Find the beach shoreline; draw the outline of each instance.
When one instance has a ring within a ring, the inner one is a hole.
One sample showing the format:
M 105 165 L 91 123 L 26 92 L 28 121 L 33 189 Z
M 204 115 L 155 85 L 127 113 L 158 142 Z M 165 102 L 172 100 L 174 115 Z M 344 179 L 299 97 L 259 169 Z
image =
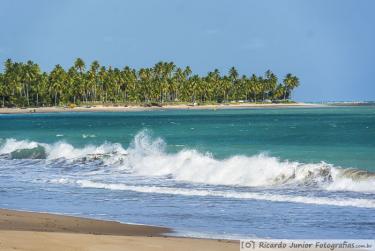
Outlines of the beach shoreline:
M 130 224 L 125 224 L 114 221 L 108 221 L 69 216 L 46 213 L 29 212 L 6 209 L 0 209 L 0 250 L 38 250 L 43 251 L 52 250 L 121 250 L 125 247 L 129 250 L 209 250 L 238 250 L 239 246 L 238 241 L 230 240 L 206 239 L 168 236 L 164 234 L 169 234 L 174 233 L 172 229 L 164 227 Z
M 165 234 L 169 234 L 173 232 L 173 230 L 167 227 L 155 226 L 139 224 L 122 223 L 117 221 L 93 219 L 79 216 L 75 216 L 53 213 L 28 211 L 8 209 L 4 209 L 0 208 L 0 230 L 30 231 L 51 232 L 76 233 L 89 234 L 108 235 L 131 236 L 162 236 Z
M 233 109 L 270 108 L 287 108 L 298 107 L 303 108 L 326 107 L 327 105 L 322 104 L 300 103 L 269 103 L 265 104 L 249 103 L 242 103 L 238 104 L 219 104 L 197 105 L 196 106 L 183 104 L 169 105 L 165 105 L 161 107 L 157 106 L 146 107 L 138 105 L 128 106 L 107 106 L 103 105 L 87 106 L 78 106 L 73 108 L 65 107 L 47 107 L 25 108 L 0 108 L 0 114 L 18 114 L 41 113 L 53 113 L 76 112 L 129 112 L 150 111 L 173 110 L 210 110 Z

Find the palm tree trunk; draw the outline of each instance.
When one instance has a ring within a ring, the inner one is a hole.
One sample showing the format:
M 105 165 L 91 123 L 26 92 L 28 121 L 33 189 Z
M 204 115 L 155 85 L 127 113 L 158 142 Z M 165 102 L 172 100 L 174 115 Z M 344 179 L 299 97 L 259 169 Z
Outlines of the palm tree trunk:
M 287 94 L 286 96 L 287 93 L 287 89 L 285 89 L 284 94 L 284 98 L 283 98 L 285 102 L 286 99 Z
M 27 105 L 29 106 L 30 105 L 29 100 L 29 91 L 27 86 L 26 88 L 26 93 Z

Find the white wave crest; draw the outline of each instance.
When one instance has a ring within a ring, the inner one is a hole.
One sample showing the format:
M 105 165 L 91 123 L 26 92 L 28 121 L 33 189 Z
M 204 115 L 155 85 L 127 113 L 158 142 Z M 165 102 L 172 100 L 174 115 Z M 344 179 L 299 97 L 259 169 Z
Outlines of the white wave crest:
M 283 161 L 275 157 L 271 157 L 264 154 L 252 156 L 247 156 L 237 155 L 223 160 L 215 159 L 211 154 L 204 154 L 194 150 L 185 149 L 173 154 L 166 153 L 164 149 L 164 143 L 160 138 L 154 141 L 148 136 L 147 132 L 140 132 L 136 137 L 128 150 L 129 155 L 122 167 L 131 170 L 134 174 L 145 176 L 167 176 L 179 181 L 183 181 L 216 185 L 245 186 L 271 186 L 288 184 L 289 185 L 314 185 L 331 190 L 343 190 L 361 192 L 375 192 L 375 176 L 371 174 L 359 176 L 354 173 L 345 172 L 345 169 L 337 168 L 324 162 L 306 164 L 297 162 Z
M 0 154 L 7 154 L 13 152 L 17 150 L 24 149 L 32 149 L 38 147 L 39 144 L 36 142 L 25 140 L 18 140 L 11 138 L 10 139 L 6 139 L 4 143 L 0 149 Z
M 70 144 L 63 142 L 58 142 L 51 145 L 46 145 L 45 147 L 47 154 L 47 159 L 51 160 L 56 159 L 62 158 L 69 159 L 77 159 L 87 157 L 101 157 L 104 155 L 118 156 L 127 154 L 126 150 L 118 143 L 113 144 L 109 143 L 105 143 L 99 146 L 89 145 L 82 148 L 76 148 Z
M 0 147 L 0 154 L 12 154 L 13 152 L 28 149 L 33 149 L 36 151 L 41 151 L 37 147 L 41 147 L 45 150 L 47 160 L 52 161 L 58 159 L 72 160 L 83 159 L 102 159 L 105 163 L 105 164 L 109 165 L 121 162 L 122 158 L 127 155 L 127 151 L 123 148 L 121 144 L 117 143 L 105 143 L 101 145 L 97 146 L 93 145 L 87 145 L 81 148 L 77 148 L 70 144 L 63 141 L 59 141 L 53 144 L 48 144 L 25 140 L 17 140 L 10 138 L 12 139 L 6 139 L 4 143 Z
M 166 146 L 165 142 L 160 138 L 152 139 L 147 131 L 142 131 L 136 135 L 133 141 L 127 150 L 120 143 L 105 143 L 99 146 L 89 145 L 78 149 L 72 145 L 62 141 L 52 144 L 46 144 L 21 140 L 8 139 L 0 148 L 0 153 L 10 153 L 18 149 L 32 149 L 42 145 L 45 150 L 47 160 L 51 161 L 63 158 L 68 160 L 83 159 L 100 159 L 106 164 L 106 168 L 112 168 L 116 171 L 127 170 L 126 174 L 145 176 L 159 176 L 178 181 L 216 185 L 240 186 L 249 187 L 267 187 L 288 185 L 289 186 L 312 186 L 331 191 L 349 191 L 375 193 L 375 175 L 364 171 L 344 169 L 336 167 L 326 163 L 304 163 L 285 161 L 263 154 L 251 156 L 236 155 L 225 159 L 218 159 L 207 153 L 202 153 L 192 149 L 184 149 L 176 153 L 169 153 L 165 150 Z
M 375 208 L 375 200 L 365 199 L 354 199 L 352 198 L 338 199 L 323 197 L 316 197 L 298 196 L 251 192 L 242 192 L 220 191 L 203 190 L 180 188 L 149 186 L 132 186 L 121 184 L 110 184 L 85 180 L 78 180 L 76 183 L 80 186 L 86 188 L 96 188 L 114 190 L 122 190 L 147 193 L 167 194 L 189 196 L 205 196 L 220 197 L 240 199 L 267 200 L 265 201 L 286 202 L 311 204 L 337 206 L 348 206 L 370 208 Z

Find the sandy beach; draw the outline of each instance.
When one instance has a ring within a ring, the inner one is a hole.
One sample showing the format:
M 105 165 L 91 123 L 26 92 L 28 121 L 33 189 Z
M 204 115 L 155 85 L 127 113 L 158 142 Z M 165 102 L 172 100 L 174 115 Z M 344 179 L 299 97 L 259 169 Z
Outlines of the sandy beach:
M 46 213 L 27 212 L 3 209 L 0 209 L 0 251 L 18 250 L 23 251 L 90 251 L 121 251 L 125 250 L 148 251 L 160 250 L 167 251 L 192 251 L 225 251 L 240 250 L 240 245 L 239 241 L 229 240 L 174 237 L 163 235 L 174 232 L 171 229 L 160 227 L 141 225 L 122 224 L 118 222 L 97 220 L 78 217 L 65 216 Z M 305 250 L 329 250 L 323 249 L 311 248 Z M 280 250 L 277 248 L 267 248 L 271 251 Z M 290 248 L 286 248 L 283 250 L 295 250 Z M 348 248 L 344 250 L 357 250 Z
M 230 109 L 262 108 L 304 107 L 319 107 L 326 106 L 321 104 L 299 103 L 283 103 L 277 104 L 271 103 L 267 104 L 247 103 L 242 103 L 238 104 L 203 105 L 198 105 L 196 106 L 180 104 L 178 105 L 167 105 L 160 107 L 155 106 L 151 107 L 137 106 L 105 106 L 101 105 L 91 106 L 78 106 L 74 108 L 62 107 L 48 107 L 26 108 L 0 108 L 0 114 L 17 114 L 40 113 L 48 113 L 71 112 L 122 112 L 141 111 L 164 110 L 207 110 Z
M 56 215 L 44 213 L 25 212 L 10 210 L 0 209 L 0 250 L 44 251 L 51 250 L 77 251 L 84 250 L 104 250 L 108 251 L 127 250 L 140 250 L 140 251 L 153 250 L 239 250 L 238 242 L 234 241 L 187 238 L 169 237 L 163 235 L 171 232 L 172 230 L 167 228 L 141 225 L 122 224 L 117 222 L 96 220 L 75 217 Z

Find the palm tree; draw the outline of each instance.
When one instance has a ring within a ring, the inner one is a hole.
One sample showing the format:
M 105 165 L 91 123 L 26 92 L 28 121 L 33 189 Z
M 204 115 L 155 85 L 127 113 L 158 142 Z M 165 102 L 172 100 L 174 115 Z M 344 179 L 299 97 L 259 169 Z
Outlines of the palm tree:
M 79 96 L 83 98 L 84 101 L 87 101 L 86 84 L 86 80 L 84 74 L 85 67 L 85 63 L 82 58 L 77 58 L 74 63 L 74 69 L 76 70 L 77 74 L 76 83 L 75 83 L 78 87 L 79 92 Z
M 105 103 L 107 99 L 107 95 L 106 84 L 105 85 L 107 78 L 107 71 L 105 67 L 106 66 L 101 66 L 99 72 L 98 71 L 98 76 L 99 94 L 99 100 L 103 103 Z
M 42 85 L 40 83 L 42 75 L 41 71 L 38 65 L 30 61 L 28 63 L 28 78 L 29 82 L 28 84 L 33 94 L 34 96 L 35 94 L 35 105 L 38 106 L 39 106 L 39 102 L 40 88 Z M 28 104 L 30 103 L 29 96 L 28 98 Z
M 218 102 L 228 102 L 233 100 L 244 99 L 253 101 L 269 99 L 276 100 L 290 98 L 292 90 L 299 86 L 299 79 L 290 73 L 286 75 L 281 85 L 278 81 L 278 77 L 270 70 L 267 70 L 263 76 L 258 76 L 254 74 L 250 76 L 240 75 L 235 67 L 231 67 L 226 77 L 221 75 L 218 69 L 208 73 L 204 76 L 192 75 L 191 67 L 179 68 L 172 62 L 158 62 L 151 68 L 133 69 L 127 66 L 121 69 L 101 66 L 98 61 L 93 61 L 86 72 L 85 63 L 81 58 L 77 58 L 72 66 L 66 72 L 59 64 L 50 72 L 42 72 L 39 66 L 30 60 L 25 63 L 17 62 L 7 59 L 4 63 L 4 72 L 0 74 L 0 95 L 2 106 L 11 105 L 22 106 L 57 105 L 71 102 L 75 104 L 82 102 L 141 102 L 194 102 L 198 101 L 203 102 L 213 101 Z
M 238 72 L 235 67 L 231 67 L 229 71 L 229 77 L 231 80 L 234 85 L 235 83 L 235 82 L 237 79 L 239 75 Z
M 59 102 L 58 101 L 58 97 L 61 96 L 64 87 L 65 75 L 65 71 L 59 64 L 55 66 L 55 67 L 50 74 L 50 85 L 49 87 L 52 94 L 53 92 L 54 98 L 54 104 L 56 107 Z
M 15 67 L 16 63 L 12 63 L 14 62 L 10 59 L 7 59 L 4 64 L 5 71 L 3 75 L 3 82 L 4 86 L 3 89 L 3 93 L 7 93 L 7 89 L 9 91 L 8 95 L 10 96 L 9 100 L 9 104 L 12 104 L 12 98 L 15 98 L 16 94 L 17 84 L 14 80 L 16 77 L 15 75 L 17 74 L 15 70 Z M 5 105 L 5 98 L 3 95 L 3 101 Z
M 142 93 L 143 101 L 143 102 L 147 103 L 151 101 L 153 94 L 153 92 L 155 92 L 152 88 L 151 84 L 152 74 L 152 70 L 149 68 L 141 68 L 139 72 L 138 72 L 140 83 L 140 92 Z
M 100 67 L 100 66 L 99 62 L 95 60 L 95 61 L 92 62 L 90 66 L 90 69 L 87 74 L 88 74 L 87 79 L 88 77 L 88 86 L 90 91 L 89 92 L 89 96 L 91 97 L 91 101 L 95 101 L 96 100 L 98 81 L 98 71 Z M 81 63 L 80 66 L 82 65 Z
M 298 77 L 294 76 L 290 73 L 288 73 L 285 77 L 283 81 L 284 87 L 285 88 L 284 93 L 284 100 L 287 100 L 285 99 L 290 98 L 291 92 L 293 89 L 299 86 L 299 81 Z
M 40 103 L 43 106 L 48 105 L 50 102 L 48 98 L 49 98 L 49 92 L 48 88 L 49 84 L 49 76 L 46 72 L 42 72 L 44 73 L 40 74 L 38 81 L 37 79 L 36 89 L 37 95 L 36 106 L 39 106 Z
M 195 104 L 197 93 L 199 90 L 200 79 L 198 75 L 193 75 L 189 80 L 189 91 L 191 95 L 191 102 Z
M 29 60 L 26 64 L 27 65 L 23 65 L 23 70 L 22 70 L 24 75 L 23 78 L 25 94 L 27 105 L 30 106 L 30 92 L 35 93 L 36 97 L 36 104 L 38 107 L 39 99 L 39 90 L 38 83 L 41 73 L 39 66 L 33 62 Z
M 272 96 L 272 92 L 276 89 L 278 81 L 277 77 L 271 70 L 267 70 L 265 73 L 264 86 L 265 84 L 265 94 L 267 97 L 268 100 L 269 96 L 273 97 Z
M 221 83 L 220 87 L 223 93 L 224 101 L 227 102 L 229 101 L 229 93 L 232 88 L 232 82 L 229 76 L 224 76 L 220 82 Z
M 221 102 L 224 98 L 223 93 L 221 89 L 221 79 L 220 72 L 218 69 L 214 69 L 214 71 L 213 72 L 209 72 L 207 76 L 208 80 L 211 84 L 211 86 L 213 94 L 215 97 L 216 102 Z
M 237 88 L 238 79 L 239 75 L 238 72 L 234 66 L 232 67 L 231 67 L 228 73 L 228 76 L 230 80 L 232 83 L 232 87 L 231 94 L 232 94 L 234 99 L 237 99 L 238 97 Z
M 64 94 L 67 96 L 66 99 L 69 102 L 71 102 L 76 105 L 79 94 L 79 76 L 75 68 L 74 67 L 70 67 L 67 72 L 66 81 L 67 88 L 68 92 Z
M 257 97 L 261 91 L 262 85 L 261 81 L 258 78 L 255 74 L 252 74 L 252 75 L 248 83 L 249 85 L 250 92 L 253 94 L 253 102 L 257 102 Z
M 138 88 L 137 79 L 136 70 L 133 69 L 127 66 L 123 69 L 123 75 L 124 81 L 126 84 L 126 89 L 124 95 L 124 100 L 125 102 L 129 100 L 135 102 L 139 101 Z
M 80 58 L 77 58 L 74 63 L 74 66 L 77 71 L 81 74 L 83 74 L 84 68 L 85 70 L 85 65 L 84 61 Z

